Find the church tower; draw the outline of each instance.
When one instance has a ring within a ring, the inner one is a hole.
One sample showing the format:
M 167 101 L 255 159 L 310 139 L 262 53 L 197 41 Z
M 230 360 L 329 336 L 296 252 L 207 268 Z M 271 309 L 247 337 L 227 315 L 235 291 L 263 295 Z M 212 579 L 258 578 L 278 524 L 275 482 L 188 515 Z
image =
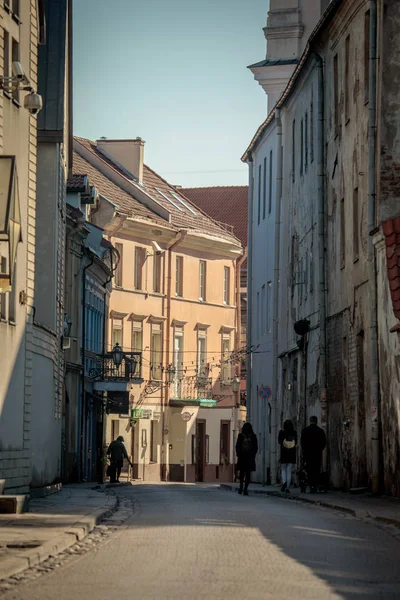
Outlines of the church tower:
M 267 23 L 263 30 L 267 43 L 266 59 L 249 67 L 253 73 L 256 80 L 261 85 L 268 96 L 268 113 L 273 108 L 284 90 L 301 57 L 309 37 L 324 11 L 328 5 L 330 0 L 270 0 L 270 6 L 267 18 Z

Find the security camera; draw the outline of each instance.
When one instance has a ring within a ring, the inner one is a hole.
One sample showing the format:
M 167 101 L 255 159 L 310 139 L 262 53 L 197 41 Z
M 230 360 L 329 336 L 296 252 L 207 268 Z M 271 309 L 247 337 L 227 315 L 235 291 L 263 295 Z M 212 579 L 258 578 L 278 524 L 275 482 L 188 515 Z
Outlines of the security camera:
M 24 107 L 33 115 L 37 115 L 42 108 L 42 99 L 41 95 L 38 94 L 32 91 L 32 92 L 26 95 L 24 101 Z
M 23 84 L 24 85 L 29 85 L 30 83 L 29 79 L 26 75 L 22 66 L 20 62 L 16 61 L 12 61 L 12 67 L 13 75 L 17 80 L 18 82 Z

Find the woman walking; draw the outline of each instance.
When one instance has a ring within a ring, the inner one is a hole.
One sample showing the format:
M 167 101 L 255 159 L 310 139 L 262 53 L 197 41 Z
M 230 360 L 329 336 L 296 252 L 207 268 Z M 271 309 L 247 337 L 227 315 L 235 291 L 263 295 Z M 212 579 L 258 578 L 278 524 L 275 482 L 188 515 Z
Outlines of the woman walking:
M 236 444 L 236 452 L 238 460 L 237 465 L 239 472 L 240 485 L 238 494 L 248 495 L 248 488 L 250 481 L 250 473 L 256 470 L 255 459 L 258 449 L 257 438 L 250 423 L 245 423 L 243 426 L 242 431 L 239 435 Z
M 296 457 L 297 435 L 291 420 L 286 420 L 284 423 L 283 428 L 279 433 L 278 438 L 278 442 L 281 448 L 280 458 L 281 462 L 282 484 L 281 491 L 283 492 L 290 493 L 290 489 L 293 466 L 296 464 Z

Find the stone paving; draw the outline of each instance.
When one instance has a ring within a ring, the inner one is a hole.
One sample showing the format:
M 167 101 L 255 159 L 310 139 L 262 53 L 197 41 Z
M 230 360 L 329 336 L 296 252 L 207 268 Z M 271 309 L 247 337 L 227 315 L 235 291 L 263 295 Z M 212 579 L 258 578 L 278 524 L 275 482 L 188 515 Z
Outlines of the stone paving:
M 106 494 L 104 486 L 97 486 L 93 484 L 66 485 L 60 492 L 47 497 L 31 500 L 30 505 L 30 512 L 17 515 L 0 514 L 0 580 L 10 577 L 66 549 L 85 537 L 89 532 L 93 530 L 96 524 L 114 511 L 117 505 L 117 499 L 114 495 Z
M 39 576 L 33 573 L 29 583 L 23 579 L 2 592 L 2 600 L 44 600 L 82 598 L 88 600 L 131 599 L 234 599 L 294 599 L 378 599 L 391 600 L 400 598 L 399 541 L 383 529 L 346 513 L 305 503 L 284 501 L 278 497 L 243 496 L 222 491 L 217 486 L 180 484 L 136 484 L 117 491 L 126 518 L 129 513 L 129 502 L 134 504 L 134 511 L 125 521 L 116 513 L 111 517 L 113 533 L 91 551 L 80 548 L 67 559 Z

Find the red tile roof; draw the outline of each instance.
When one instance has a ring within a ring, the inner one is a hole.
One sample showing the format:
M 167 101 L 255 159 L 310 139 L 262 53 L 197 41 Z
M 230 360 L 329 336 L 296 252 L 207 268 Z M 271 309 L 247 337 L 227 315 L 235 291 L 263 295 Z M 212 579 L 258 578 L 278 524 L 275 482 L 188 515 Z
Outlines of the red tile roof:
M 383 232 L 385 236 L 388 277 L 393 309 L 395 317 L 400 320 L 400 216 L 393 219 L 388 219 L 382 223 Z M 393 332 L 400 330 L 399 324 L 397 324 L 390 330 Z
M 245 248 L 247 244 L 248 199 L 248 186 L 217 186 L 215 187 L 185 188 L 178 189 L 194 204 L 220 223 L 233 227 L 233 232 L 240 240 Z
M 183 191 L 171 185 L 148 166 L 144 164 L 143 175 L 143 188 L 158 203 L 171 214 L 171 223 L 173 228 L 182 229 L 190 229 L 199 233 L 215 235 L 240 246 L 239 240 L 230 232 L 214 220 L 213 215 L 209 216 L 204 212 L 201 206 L 195 207 L 185 195 Z M 127 176 L 126 172 L 122 170 L 108 158 L 98 151 L 95 142 L 83 138 L 75 137 L 77 143 L 75 147 L 74 172 L 84 172 L 88 174 L 90 183 L 95 185 L 99 192 L 103 194 L 128 214 L 141 211 L 142 215 L 159 222 L 164 220 L 144 206 L 130 194 L 124 191 L 79 155 L 79 145 L 83 146 L 97 158 L 107 164 L 121 176 L 133 183 Z M 173 194 L 177 195 L 185 204 L 176 199 Z M 78 164 L 82 170 L 78 170 L 76 164 Z M 89 173 L 87 165 L 91 168 Z

